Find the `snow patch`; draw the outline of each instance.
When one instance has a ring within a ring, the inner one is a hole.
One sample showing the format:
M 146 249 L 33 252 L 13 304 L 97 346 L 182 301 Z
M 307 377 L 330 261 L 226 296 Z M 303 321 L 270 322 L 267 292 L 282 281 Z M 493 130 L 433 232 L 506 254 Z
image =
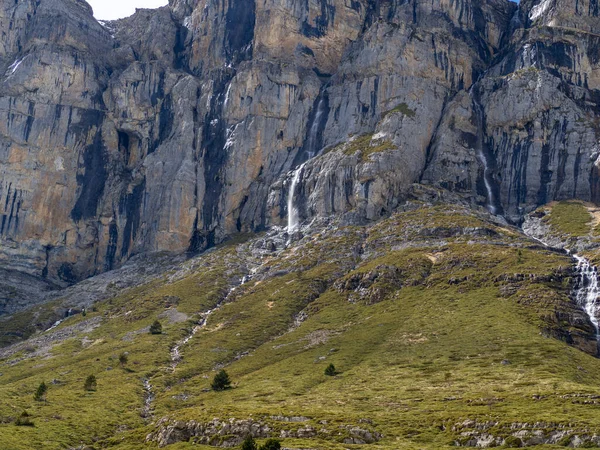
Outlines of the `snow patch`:
M 63 171 L 65 170 L 64 165 L 64 159 L 61 157 L 57 157 L 54 161 L 55 170 L 58 171 Z
M 21 58 L 14 61 L 9 67 L 7 73 L 10 72 L 9 75 L 13 75 L 17 70 L 25 58 Z
M 230 94 L 232 85 L 232 83 L 230 83 L 227 89 L 224 102 L 224 106 L 226 107 L 230 98 Z
M 532 22 L 534 21 L 544 14 L 550 7 L 552 3 L 552 0 L 543 0 L 542 2 L 533 7 L 530 13 L 529 17 Z
M 233 127 L 231 127 L 227 129 L 227 139 L 225 144 L 224 149 L 227 150 L 235 144 L 235 136 L 237 128 L 241 124 L 237 124 Z

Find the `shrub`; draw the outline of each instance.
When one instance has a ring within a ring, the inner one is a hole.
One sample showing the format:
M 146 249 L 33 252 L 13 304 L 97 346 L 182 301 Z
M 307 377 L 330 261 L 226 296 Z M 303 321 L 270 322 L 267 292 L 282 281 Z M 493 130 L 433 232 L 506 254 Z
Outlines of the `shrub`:
M 150 327 L 150 334 L 155 335 L 163 334 L 162 333 L 162 325 L 157 319 Z
M 257 450 L 257 446 L 252 436 L 248 436 L 244 441 L 241 446 L 241 450 Z
M 97 380 L 95 376 L 93 375 L 89 375 L 86 379 L 84 383 L 84 390 L 89 391 L 95 391 L 97 387 Z
M 125 366 L 128 362 L 128 354 L 125 352 L 124 352 L 119 355 L 119 362 L 121 366 L 121 367 L 125 367 Z
M 223 391 L 229 389 L 231 386 L 231 382 L 229 376 L 225 370 L 220 370 L 215 376 L 211 385 L 211 388 L 215 391 Z
M 504 441 L 504 447 L 511 448 L 521 448 L 523 443 L 522 442 L 520 438 L 513 436 L 508 436 Z
M 333 364 L 329 364 L 329 365 L 325 370 L 324 372 L 326 376 L 333 376 L 337 375 L 337 372 L 335 367 Z
M 35 393 L 34 394 L 34 400 L 37 401 L 45 401 L 48 388 L 46 384 L 43 381 L 38 387 Z
M 281 445 L 279 440 L 275 439 L 269 439 L 258 449 L 261 450 L 279 450 L 281 449 Z
M 22 426 L 33 427 L 35 424 L 31 421 L 29 413 L 27 411 L 23 411 L 20 416 L 16 419 L 15 424 L 17 426 Z

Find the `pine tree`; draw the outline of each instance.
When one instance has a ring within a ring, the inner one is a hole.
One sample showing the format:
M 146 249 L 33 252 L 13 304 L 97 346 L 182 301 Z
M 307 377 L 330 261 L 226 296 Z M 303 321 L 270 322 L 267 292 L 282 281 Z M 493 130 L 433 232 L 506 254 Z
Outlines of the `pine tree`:
M 337 373 L 335 366 L 332 364 L 330 364 L 325 370 L 325 375 L 330 376 L 335 376 Z
M 125 352 L 124 352 L 119 355 L 119 362 L 122 368 L 124 368 L 128 362 L 128 354 Z
M 162 325 L 157 319 L 150 327 L 150 334 L 157 335 L 162 334 Z
M 229 376 L 225 370 L 220 370 L 215 376 L 211 385 L 211 386 L 214 391 L 223 391 L 229 389 L 231 386 L 231 382 Z
M 44 401 L 46 400 L 46 396 L 48 389 L 47 385 L 46 385 L 43 381 L 38 387 L 35 393 L 34 394 L 34 400 L 39 402 Z
M 89 375 L 86 379 L 84 383 L 84 390 L 89 391 L 95 391 L 97 387 L 97 380 L 95 376 L 93 375 Z
M 241 446 L 241 450 L 257 450 L 257 446 L 252 436 L 248 436 L 244 441 Z
M 281 449 L 281 445 L 279 440 L 275 439 L 269 439 L 258 449 L 261 450 L 279 450 Z
M 15 424 L 17 426 L 22 426 L 33 427 L 34 425 L 30 417 L 31 417 L 29 413 L 27 411 L 23 411 L 21 415 L 16 419 Z

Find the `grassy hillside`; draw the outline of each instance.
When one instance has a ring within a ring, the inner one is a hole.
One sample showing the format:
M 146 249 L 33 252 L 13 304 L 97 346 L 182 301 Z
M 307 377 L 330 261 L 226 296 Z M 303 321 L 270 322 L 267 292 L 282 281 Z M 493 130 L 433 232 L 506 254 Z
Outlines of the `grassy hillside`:
M 569 300 L 572 262 L 567 256 L 546 250 L 518 233 L 461 208 L 422 206 L 368 227 L 325 227 L 282 250 L 264 250 L 269 235 L 226 246 L 184 264 L 180 270 L 98 304 L 84 316 L 73 316 L 54 330 L 37 336 L 0 360 L 0 449 L 48 449 L 85 448 L 146 449 L 170 442 L 172 449 L 208 448 L 212 445 L 234 445 L 246 429 L 252 429 L 260 440 L 267 436 L 281 437 L 285 448 L 320 449 L 368 448 L 377 449 L 438 449 L 489 442 L 510 447 L 552 438 L 557 444 L 537 448 L 563 448 L 568 445 L 593 446 L 592 438 L 600 429 L 600 361 L 589 354 L 595 352 L 593 331 L 584 314 Z M 210 391 L 211 379 L 223 367 L 233 379 L 233 388 L 223 392 Z M 33 394 L 42 381 L 49 385 L 46 402 L 34 401 Z M 91 392 L 83 390 L 84 379 L 91 374 L 97 376 L 97 389 Z M 26 410 L 35 426 L 17 426 L 14 421 Z M 151 335 L 147 329 L 157 318 L 163 324 L 164 334 Z M 179 348 L 183 358 L 173 358 L 172 349 L 196 328 L 196 333 Z M 333 363 L 339 374 L 326 377 L 324 369 Z M 152 399 L 146 405 L 145 379 L 151 385 Z M 63 338 L 50 343 L 52 333 L 62 333 Z M 241 278 L 251 272 L 253 278 L 239 286 Z M 128 362 L 122 367 L 118 357 L 125 352 Z

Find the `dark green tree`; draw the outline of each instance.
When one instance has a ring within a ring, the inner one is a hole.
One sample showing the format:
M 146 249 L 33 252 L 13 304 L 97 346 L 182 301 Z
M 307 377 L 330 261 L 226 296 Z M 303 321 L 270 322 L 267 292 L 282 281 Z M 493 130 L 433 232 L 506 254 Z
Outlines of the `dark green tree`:
M 275 439 L 269 439 L 258 449 L 261 450 L 279 450 L 281 449 L 281 445 L 279 440 Z
M 23 411 L 21 415 L 16 419 L 15 424 L 17 426 L 23 426 L 32 427 L 35 425 L 34 424 L 31 419 L 29 414 L 27 411 Z
M 215 391 L 223 391 L 231 388 L 231 381 L 228 374 L 225 370 L 220 370 L 215 376 L 211 385 L 211 388 Z
M 124 352 L 119 355 L 119 362 L 122 368 L 123 368 L 127 365 L 128 361 L 128 354 L 125 352 Z
M 41 402 L 46 400 L 46 396 L 48 389 L 47 385 L 43 382 L 38 386 L 38 387 L 35 393 L 34 394 L 34 400 Z
M 257 446 L 252 436 L 248 436 L 244 441 L 241 446 L 241 450 L 257 450 Z
M 333 364 L 329 364 L 329 366 L 324 370 L 325 375 L 330 376 L 335 376 L 337 373 L 335 366 Z
M 157 335 L 162 334 L 162 325 L 157 319 L 150 327 L 150 334 Z
M 97 380 L 95 376 L 93 375 L 89 375 L 86 379 L 84 383 L 84 390 L 89 391 L 95 391 L 97 387 Z

